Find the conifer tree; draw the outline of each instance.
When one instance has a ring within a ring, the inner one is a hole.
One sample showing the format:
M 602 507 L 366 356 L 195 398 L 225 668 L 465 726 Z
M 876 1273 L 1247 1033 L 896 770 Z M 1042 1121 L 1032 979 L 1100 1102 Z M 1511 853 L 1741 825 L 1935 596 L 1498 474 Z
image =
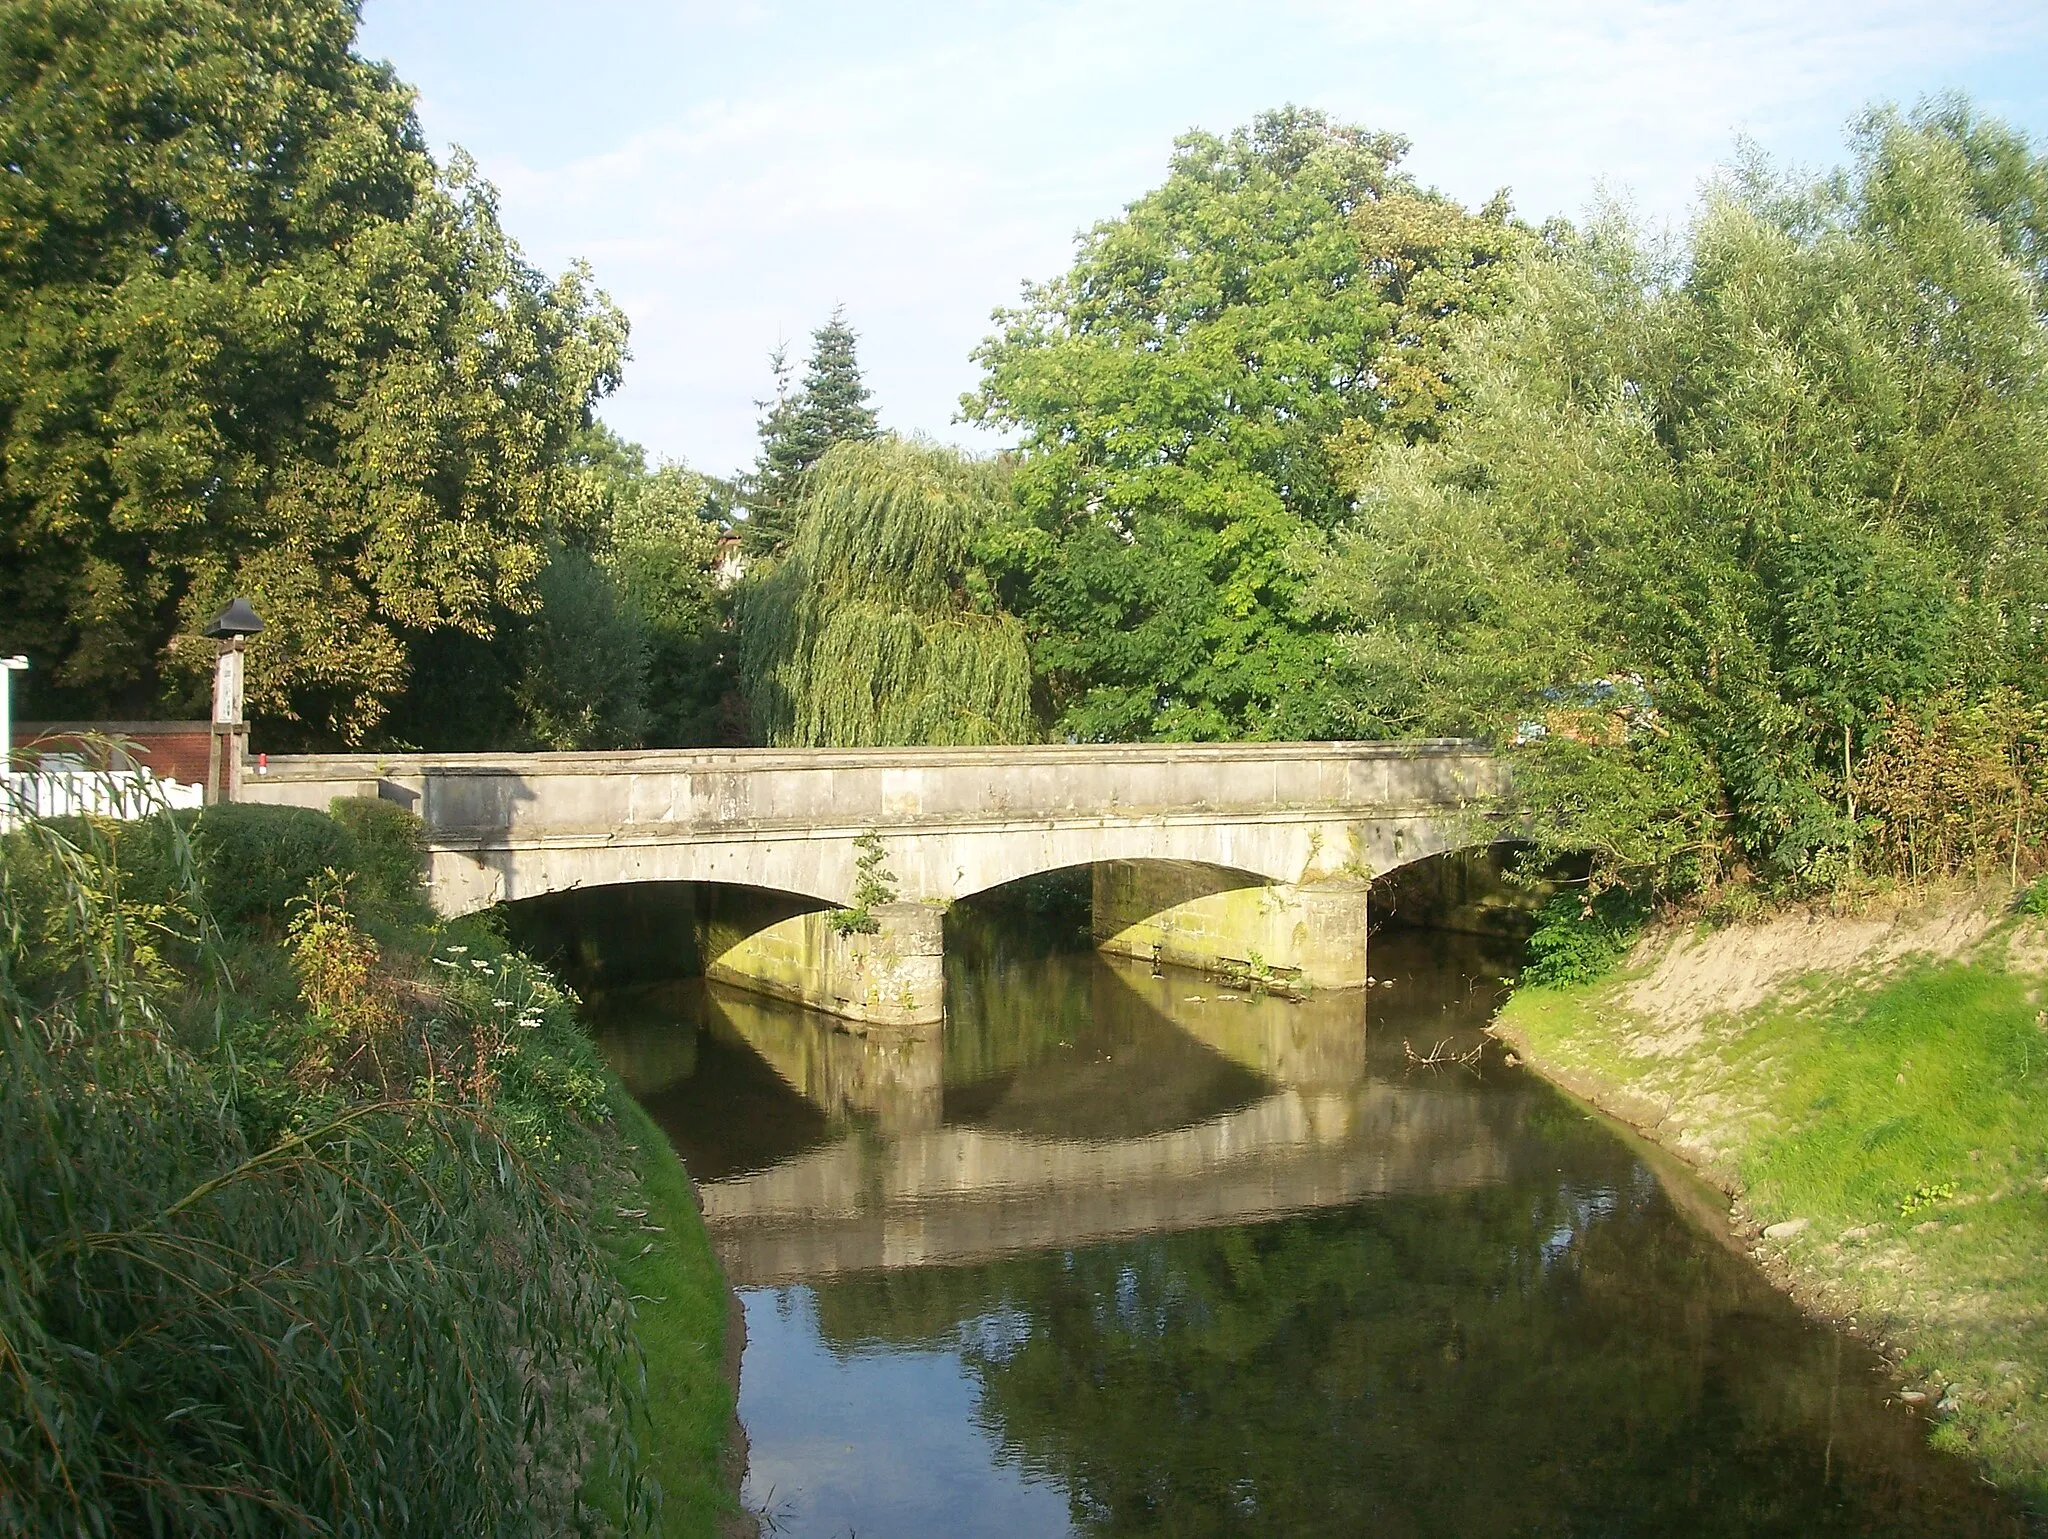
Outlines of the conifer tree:
M 796 435 L 799 451 L 808 454 L 812 464 L 835 442 L 873 439 L 878 431 L 877 416 L 857 360 L 857 336 L 844 320 L 843 307 L 836 307 L 829 321 L 813 334 L 813 349 L 807 370 Z
M 745 543 L 750 554 L 780 553 L 794 534 L 794 511 L 803 478 L 836 442 L 872 440 L 878 433 L 878 421 L 857 359 L 857 334 L 844 322 L 843 307 L 836 307 L 829 321 L 813 333 L 811 354 L 801 390 L 788 390 L 788 365 L 784 348 L 770 354 L 777 386 L 773 400 L 758 403 L 765 412 L 760 424 L 761 451 L 748 487 Z
M 754 403 L 764 412 L 756 429 L 761 445 L 753 472 L 742 477 L 741 487 L 747 519 L 741 530 L 747 554 L 765 554 L 783 547 L 788 538 L 788 513 L 803 466 L 797 456 L 795 430 L 801 396 L 791 389 L 787 343 L 778 343 L 769 356 L 774 385 L 771 398 Z

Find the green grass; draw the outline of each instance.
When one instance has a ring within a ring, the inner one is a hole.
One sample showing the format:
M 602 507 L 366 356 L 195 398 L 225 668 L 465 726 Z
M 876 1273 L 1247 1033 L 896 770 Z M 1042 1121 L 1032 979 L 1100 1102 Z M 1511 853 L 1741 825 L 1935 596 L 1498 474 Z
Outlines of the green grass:
M 1899 1321 L 1907 1381 L 1955 1387 L 1956 1408 L 1935 1441 L 1980 1456 L 2038 1505 L 2048 1506 L 2048 1169 L 2048 1034 L 2037 1024 L 2036 981 L 1979 963 L 1917 968 L 1870 991 L 1855 991 L 1811 1015 L 1772 1012 L 1757 1024 L 1790 1060 L 1776 1100 L 1786 1130 L 1760 1141 L 1741 1163 L 1751 1205 L 1760 1215 L 1810 1217 L 1818 1231 L 1808 1250 L 1858 1277 L 1863 1304 Z M 1834 1237 L 1858 1229 L 1869 1232 L 1845 1244 Z
M 1776 1012 L 1757 1023 L 1790 1057 L 1790 1071 L 1777 1096 L 1791 1129 L 1761 1144 L 1744 1166 L 1753 1200 L 1777 1207 L 1794 1203 L 1815 1218 L 1855 1225 L 1901 1218 L 1900 1209 L 1926 1188 L 1987 1201 L 2012 1192 L 2016 1180 L 2030 1187 L 2048 1146 L 2048 1035 L 2039 1028 L 2028 979 L 1978 965 L 1952 964 L 1915 969 L 1875 990 L 1842 998 L 1814 1018 Z
M 663 1492 L 660 1532 L 675 1539 L 714 1535 L 737 1508 L 721 1467 L 736 1406 L 722 1366 L 730 1295 L 713 1253 L 684 1168 L 662 1132 L 622 1088 L 614 1086 L 612 1102 L 636 1182 L 629 1206 L 647 1208 L 646 1225 L 659 1227 L 659 1234 L 626 1221 L 612 1233 L 616 1271 L 636 1309 L 636 1332 L 647 1360 L 649 1425 L 640 1433 L 651 1470 Z
M 1643 1034 L 1657 1029 L 1624 1009 L 1618 982 L 1521 990 L 1502 1014 L 1502 1030 L 1559 1081 L 1612 1105 L 1636 1097 L 1672 1108 L 1657 1137 L 1717 1152 L 1705 1163 L 1738 1186 L 1758 1225 L 1805 1217 L 1811 1226 L 1781 1248 L 1783 1269 L 1803 1290 L 1902 1349 L 1897 1368 L 1904 1383 L 1953 1395 L 1934 1441 L 1980 1459 L 1993 1477 L 2048 1510 L 2048 1035 L 2043 978 L 2005 967 L 2003 945 L 1985 944 L 1974 958 L 1858 978 L 1807 976 L 1755 1009 L 1645 1051 Z

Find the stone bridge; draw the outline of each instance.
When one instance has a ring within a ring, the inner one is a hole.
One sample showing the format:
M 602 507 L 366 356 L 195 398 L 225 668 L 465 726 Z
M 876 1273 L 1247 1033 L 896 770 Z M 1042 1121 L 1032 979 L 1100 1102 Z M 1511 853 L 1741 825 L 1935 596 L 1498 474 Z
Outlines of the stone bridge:
M 796 751 L 766 750 L 499 755 L 281 756 L 243 782 L 244 800 L 324 808 L 336 796 L 377 796 L 413 807 L 425 822 L 430 897 L 447 915 L 579 888 L 680 881 L 778 895 L 765 905 L 715 901 L 706 928 L 707 974 L 879 1025 L 925 1024 L 942 1017 L 941 915 L 946 904 L 1034 875 L 1083 865 L 1094 868 L 1094 931 L 1103 948 L 1172 963 L 1229 967 L 1324 988 L 1365 983 L 1366 890 L 1373 878 L 1422 857 L 1490 841 L 1499 770 L 1492 759 L 1465 741 L 1399 743 L 1106 745 Z M 860 840 L 878 838 L 896 898 L 867 906 L 865 925 L 848 931 L 831 916 L 855 904 Z

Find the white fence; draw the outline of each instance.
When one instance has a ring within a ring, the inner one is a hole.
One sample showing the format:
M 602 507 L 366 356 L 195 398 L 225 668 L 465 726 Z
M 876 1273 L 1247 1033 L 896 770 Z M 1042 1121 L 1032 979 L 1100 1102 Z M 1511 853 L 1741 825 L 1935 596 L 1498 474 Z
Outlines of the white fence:
M 78 768 L 54 768 L 46 766 L 35 771 L 0 773 L 0 831 L 11 828 L 28 819 L 76 815 L 92 815 L 122 819 L 140 818 L 165 809 L 197 808 L 203 804 L 205 788 L 157 777 L 145 770 L 107 771 Z

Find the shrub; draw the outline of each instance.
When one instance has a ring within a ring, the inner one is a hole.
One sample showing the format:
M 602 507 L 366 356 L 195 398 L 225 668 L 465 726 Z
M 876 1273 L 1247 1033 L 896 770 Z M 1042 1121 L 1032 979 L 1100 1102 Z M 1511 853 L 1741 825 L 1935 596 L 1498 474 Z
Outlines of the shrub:
M 487 933 L 467 929 L 472 945 L 443 944 L 431 960 L 443 971 L 440 1011 L 448 1029 L 447 1062 L 467 1067 L 468 1081 L 461 1088 L 473 1102 L 489 1106 L 508 1140 L 532 1158 L 583 1152 L 591 1125 L 609 1121 L 608 1082 L 595 1047 L 576 1014 L 576 998 L 541 967 Z
M 0 1193 L 0 1533 L 553 1533 L 582 1527 L 586 1475 L 621 1493 L 630 1527 L 646 1522 L 649 1498 L 629 1435 L 642 1394 L 630 1314 L 577 1208 L 544 1184 L 483 1105 L 390 1094 L 337 1102 L 274 1141 L 251 1142 L 240 1111 L 256 1059 L 181 1043 L 159 1009 L 175 988 L 232 1012 L 225 969 L 172 970 L 152 953 L 165 928 L 155 907 L 133 901 L 117 849 L 168 852 L 191 889 L 198 882 L 177 821 L 155 827 L 33 824 L 10 836 L 0 872 Z M 339 880 L 324 876 L 301 906 L 293 954 L 307 999 L 352 1042 L 397 1022 L 370 975 L 375 949 L 351 926 Z M 269 846 L 296 861 L 345 831 L 317 813 L 220 820 L 238 838 L 213 847 L 231 881 Z M 210 944 L 203 924 L 181 937 L 202 954 Z
M 353 838 L 353 896 L 359 908 L 370 915 L 400 919 L 427 919 L 423 888 L 425 850 L 423 822 L 416 814 L 392 802 L 372 797 L 335 798 L 330 805 L 330 816 Z
M 138 901 L 161 901 L 180 890 L 180 851 L 188 840 L 200 897 L 214 920 L 224 927 L 276 934 L 288 923 L 292 904 L 323 871 L 350 872 L 357 908 L 378 919 L 423 921 L 427 916 L 421 893 L 421 832 L 418 818 L 396 805 L 365 798 L 336 799 L 332 815 L 307 808 L 253 804 L 219 804 L 194 812 L 163 812 L 131 823 L 98 825 L 125 895 Z M 59 819 L 47 825 L 76 840 L 85 824 L 80 819 Z
M 1874 854 L 1881 867 L 1915 882 L 1943 876 L 2009 874 L 2014 882 L 2039 871 L 2048 855 L 2042 836 L 2048 832 L 2048 706 L 2001 687 L 1973 699 L 1953 691 L 1924 704 L 1917 712 L 1898 707 L 1888 712 L 1883 735 L 1856 773 L 1864 809 L 1874 825 Z
M 1554 897 L 1539 911 L 1537 927 L 1528 941 L 1528 961 L 1521 974 L 1522 981 L 1546 986 L 1592 982 L 1607 973 L 1627 953 L 1648 911 L 1648 905 L 1634 893 L 1618 886 L 1595 895 L 1567 892 Z
M 323 870 L 350 870 L 356 858 L 355 842 L 342 824 L 320 812 L 303 808 L 249 804 L 223 804 L 203 809 L 192 826 L 193 842 L 198 855 L 205 900 L 215 919 L 223 925 L 255 925 L 272 932 L 286 924 L 291 904 Z

